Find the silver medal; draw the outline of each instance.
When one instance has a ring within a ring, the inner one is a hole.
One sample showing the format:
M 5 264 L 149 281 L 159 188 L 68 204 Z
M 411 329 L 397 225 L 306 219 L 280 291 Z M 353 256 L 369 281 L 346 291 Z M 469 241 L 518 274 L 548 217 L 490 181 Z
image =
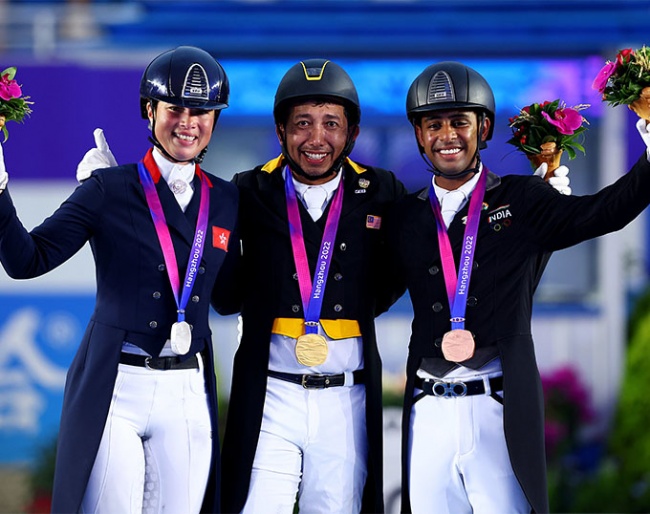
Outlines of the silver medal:
M 183 321 L 179 322 L 176 322 L 172 325 L 170 339 L 171 348 L 174 353 L 178 355 L 183 355 L 187 354 L 190 348 L 192 339 L 191 334 L 191 327 L 187 322 Z

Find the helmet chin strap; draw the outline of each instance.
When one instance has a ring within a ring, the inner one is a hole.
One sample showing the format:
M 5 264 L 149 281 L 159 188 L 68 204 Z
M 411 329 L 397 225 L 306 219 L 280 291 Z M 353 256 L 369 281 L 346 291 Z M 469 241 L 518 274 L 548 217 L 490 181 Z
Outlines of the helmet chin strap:
M 187 160 L 179 160 L 170 155 L 154 136 L 149 136 L 149 140 L 170 162 L 182 164 L 185 163 L 193 163 L 200 164 L 203 160 L 208 149 L 207 145 L 198 155 L 191 159 Z
M 477 165 L 471 168 L 468 168 L 460 173 L 452 174 L 445 173 L 439 170 L 422 154 L 421 154 L 428 166 L 428 171 L 432 172 L 435 176 L 439 176 L 446 179 L 455 180 L 461 179 L 470 174 L 475 174 L 479 172 L 480 168 L 481 160 L 479 151 L 477 149 L 475 156 L 476 164 Z
M 336 174 L 341 168 L 345 160 L 351 151 L 354 145 L 354 139 L 351 137 L 353 129 L 352 128 L 349 132 L 345 147 L 338 158 L 334 162 L 332 166 L 328 170 L 321 174 L 316 176 L 307 174 L 290 156 L 286 148 L 286 136 L 284 135 L 284 131 L 281 131 L 282 137 L 282 154 L 292 172 L 310 181 L 320 180 Z

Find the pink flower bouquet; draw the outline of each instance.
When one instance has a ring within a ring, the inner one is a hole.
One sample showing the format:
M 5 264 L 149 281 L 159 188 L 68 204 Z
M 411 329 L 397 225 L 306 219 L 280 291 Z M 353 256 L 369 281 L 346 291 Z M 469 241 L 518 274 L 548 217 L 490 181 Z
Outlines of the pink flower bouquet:
M 0 128 L 4 135 L 4 141 L 8 140 L 8 132 L 6 125 L 6 121 L 16 121 L 22 123 L 25 117 L 32 112 L 30 106 L 33 102 L 28 101 L 29 97 L 23 96 L 21 87 L 14 78 L 16 73 L 16 67 L 10 67 L 1 72 L 0 77 Z
M 644 46 L 637 50 L 629 49 L 619 50 L 615 62 L 607 61 L 594 80 L 591 86 L 602 94 L 602 99 L 613 106 L 625 104 L 640 117 L 650 121 L 650 48 Z
M 553 101 L 546 101 L 542 103 L 534 103 L 521 109 L 519 114 L 509 119 L 513 135 L 507 142 L 513 145 L 527 156 L 535 169 L 543 162 L 548 162 L 547 178 L 551 176 L 553 171 L 560 165 L 560 160 L 563 150 L 567 152 L 569 159 L 574 159 L 578 150 L 584 154 L 585 150 L 581 143 L 581 139 L 588 123 L 579 111 L 586 109 L 590 105 L 584 104 L 572 107 L 568 107 L 558 99 Z

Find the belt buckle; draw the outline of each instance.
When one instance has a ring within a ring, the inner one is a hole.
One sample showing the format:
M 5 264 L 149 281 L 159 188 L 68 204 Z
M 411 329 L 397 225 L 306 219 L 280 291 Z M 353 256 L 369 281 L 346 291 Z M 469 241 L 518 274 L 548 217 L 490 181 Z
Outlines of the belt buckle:
M 329 378 L 322 374 L 302 374 L 301 384 L 303 388 L 308 389 L 320 389 L 328 387 L 329 383 Z M 317 384 L 309 383 L 310 378 L 318 379 L 319 378 L 324 378 L 324 380 L 321 384 Z
M 432 389 L 433 395 L 437 397 L 452 398 L 466 396 L 467 392 L 467 385 L 463 382 L 446 382 L 438 381 L 434 383 Z
M 173 368 L 171 364 L 166 358 L 155 358 L 151 356 L 146 356 L 144 363 L 144 368 L 155 371 L 165 371 Z M 163 364 L 158 366 L 152 365 L 152 361 L 157 361 Z

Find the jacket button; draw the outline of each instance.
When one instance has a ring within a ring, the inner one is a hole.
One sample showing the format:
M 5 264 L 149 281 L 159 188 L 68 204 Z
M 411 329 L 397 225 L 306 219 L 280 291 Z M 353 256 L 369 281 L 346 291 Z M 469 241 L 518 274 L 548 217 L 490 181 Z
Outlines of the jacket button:
M 476 261 L 474 261 L 473 264 L 473 270 L 477 269 L 479 266 L 478 262 Z
M 476 297 L 470 296 L 467 300 L 467 305 L 470 307 L 475 307 L 478 303 L 478 301 Z
M 433 266 L 428 269 L 430 270 L 428 270 L 431 275 L 437 275 L 435 274 L 439 273 L 439 269 L 437 266 Z
M 191 299 L 193 303 L 198 303 L 200 301 L 200 297 L 197 295 L 193 295 Z
M 342 251 L 346 251 L 347 247 L 346 243 L 341 243 L 340 246 L 340 250 Z
M 296 273 L 295 272 L 292 276 L 292 277 L 294 280 L 298 280 L 298 274 Z
M 205 267 L 203 266 L 199 266 L 198 271 L 199 274 L 204 274 L 205 272 Z
M 296 313 L 300 311 L 300 307 L 298 305 L 294 304 L 293 306 L 292 304 L 291 310 L 292 308 L 292 312 Z
M 158 324 L 157 321 L 150 321 L 149 323 L 149 327 L 153 329 L 157 328 Z
M 441 348 L 442 338 L 438 338 L 434 340 L 434 346 L 437 348 Z
M 158 270 L 162 272 L 163 271 L 165 271 L 166 267 L 165 268 L 165 264 L 159 264 L 158 266 Z
M 343 278 L 342 274 L 340 273 L 336 273 L 334 276 L 334 280 L 339 281 Z
M 336 312 L 340 312 L 344 309 L 343 308 L 340 304 L 336 304 L 334 307 L 334 311 Z
M 435 302 L 432 307 L 433 311 L 437 313 L 438 312 L 442 311 L 443 307 L 442 303 L 438 302 Z
M 159 291 L 155 291 L 152 295 L 153 298 L 156 299 L 160 299 L 161 297 L 161 293 Z

